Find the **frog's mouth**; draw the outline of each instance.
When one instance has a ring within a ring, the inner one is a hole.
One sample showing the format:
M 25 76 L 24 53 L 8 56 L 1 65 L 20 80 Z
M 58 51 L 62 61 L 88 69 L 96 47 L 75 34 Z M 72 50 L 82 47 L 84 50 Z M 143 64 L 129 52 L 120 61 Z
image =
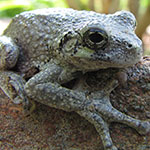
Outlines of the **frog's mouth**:
M 88 48 L 84 48 L 84 49 L 77 51 L 75 55 L 71 58 L 71 62 L 72 60 L 74 64 L 77 64 L 77 66 L 81 65 L 85 67 L 87 69 L 93 70 L 111 68 L 126 68 L 134 65 L 140 61 L 141 57 L 141 53 L 138 54 L 134 53 L 130 55 L 127 56 L 125 53 L 119 54 L 121 53 L 109 53 L 106 49 L 106 52 L 102 51 L 101 52 L 97 52 Z M 136 59 L 133 59 L 134 58 Z
M 74 55 L 74 57 L 83 58 L 89 59 L 93 58 L 91 57 L 94 53 L 94 51 L 86 47 L 85 48 L 81 50 L 79 49 Z
M 134 65 L 140 61 L 142 57 L 142 55 L 140 52 L 137 56 L 137 54 L 133 54 L 127 55 L 122 53 L 122 55 L 118 54 L 119 55 L 115 54 L 117 55 L 114 54 L 114 55 L 108 53 L 104 53 L 100 55 L 92 56 L 94 57 L 94 61 L 100 62 L 106 65 L 107 66 L 109 67 L 107 68 L 125 68 L 130 67 Z

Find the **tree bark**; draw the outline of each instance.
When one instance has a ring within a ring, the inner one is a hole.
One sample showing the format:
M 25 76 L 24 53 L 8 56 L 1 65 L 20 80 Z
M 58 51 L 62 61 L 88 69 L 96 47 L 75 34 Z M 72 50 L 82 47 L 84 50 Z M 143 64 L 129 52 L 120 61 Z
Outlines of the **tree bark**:
M 41 104 L 37 103 L 36 110 L 29 116 L 24 116 L 22 112 L 22 106 L 13 104 L 1 91 L 0 98 L 0 144 L 1 150 L 5 150 L 10 149 L 15 150 L 17 149 L 21 150 L 30 149 L 53 150 L 102 150 L 103 146 L 100 138 L 93 125 L 80 116 L 73 112 L 66 112 L 45 106 Z M 139 63 L 132 67 L 126 69 L 127 79 L 124 86 L 124 84 L 120 84 L 111 94 L 111 102 L 115 108 L 126 114 L 138 119 L 145 120 L 150 119 L 150 57 L 145 57 Z M 143 136 L 139 135 L 135 130 L 122 124 L 114 123 L 110 125 L 111 136 L 114 143 L 117 147 L 123 150 L 148 150 L 150 146 L 150 134 Z M 106 84 L 99 77 L 103 71 L 100 71 L 89 76 L 88 81 L 88 85 L 95 85 L 100 82 Z M 114 75 L 111 71 L 110 74 Z M 92 78 L 92 82 L 89 82 L 91 80 Z

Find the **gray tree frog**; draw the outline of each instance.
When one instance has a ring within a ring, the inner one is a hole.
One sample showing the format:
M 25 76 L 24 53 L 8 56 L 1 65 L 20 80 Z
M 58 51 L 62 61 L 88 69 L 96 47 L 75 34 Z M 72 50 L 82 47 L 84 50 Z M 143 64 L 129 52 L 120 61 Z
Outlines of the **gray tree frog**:
M 141 59 L 142 53 L 142 43 L 135 34 L 134 32 L 136 25 L 136 19 L 130 12 L 124 11 L 120 11 L 113 14 L 106 15 L 90 11 L 77 11 L 72 9 L 50 8 L 24 12 L 15 16 L 0 38 L 0 87 L 6 94 L 6 95 L 16 103 L 21 102 L 26 106 L 28 106 L 30 98 L 46 105 L 67 111 L 75 111 L 88 120 L 95 126 L 102 139 L 105 150 L 117 150 L 112 141 L 109 133 L 108 120 L 124 123 L 136 129 L 141 134 L 146 134 L 150 129 L 150 123 L 147 121 L 141 121 L 130 117 L 118 111 L 110 105 L 109 95 L 116 84 L 116 80 L 113 80 L 102 90 L 90 97 L 87 97 L 84 91 L 69 89 L 63 86 L 62 85 L 85 73 L 102 69 L 113 68 L 121 69 L 136 64 Z

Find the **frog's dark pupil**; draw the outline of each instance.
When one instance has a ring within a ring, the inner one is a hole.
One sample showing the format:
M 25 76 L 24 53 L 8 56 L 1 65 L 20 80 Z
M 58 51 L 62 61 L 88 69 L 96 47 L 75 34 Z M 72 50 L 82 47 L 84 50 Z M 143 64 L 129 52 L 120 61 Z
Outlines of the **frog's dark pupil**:
M 93 33 L 89 35 L 89 39 L 94 43 L 98 43 L 104 40 L 103 36 L 101 35 L 97 32 Z

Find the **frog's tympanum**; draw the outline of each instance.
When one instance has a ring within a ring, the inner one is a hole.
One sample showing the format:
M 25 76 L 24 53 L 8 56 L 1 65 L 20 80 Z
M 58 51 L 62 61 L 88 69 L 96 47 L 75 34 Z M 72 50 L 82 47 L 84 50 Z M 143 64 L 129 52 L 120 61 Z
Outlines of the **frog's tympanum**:
M 109 97 L 110 92 L 116 87 L 116 80 L 110 81 L 102 90 L 91 93 L 91 96 L 87 96 L 85 91 L 78 88 L 72 88 L 72 89 L 62 86 L 66 83 L 78 77 L 87 72 L 91 72 L 103 69 L 113 68 L 117 68 L 120 70 L 133 65 L 139 61 L 142 55 L 142 43 L 135 34 L 134 32 L 136 25 L 135 17 L 129 12 L 125 11 L 120 11 L 110 15 L 101 14 L 90 11 L 78 11 L 71 9 L 50 8 L 48 9 L 44 9 L 25 12 L 15 16 L 0 38 L 0 87 L 13 102 L 18 103 L 23 103 L 25 107 L 29 105 L 29 100 L 31 99 L 55 108 L 67 111 L 75 111 L 93 124 L 101 137 L 105 150 L 117 150 L 112 141 L 109 132 L 109 123 L 114 122 L 120 122 L 136 129 L 141 134 L 145 134 L 150 131 L 150 122 L 138 120 L 131 117 L 120 112 L 113 107 L 110 102 Z

